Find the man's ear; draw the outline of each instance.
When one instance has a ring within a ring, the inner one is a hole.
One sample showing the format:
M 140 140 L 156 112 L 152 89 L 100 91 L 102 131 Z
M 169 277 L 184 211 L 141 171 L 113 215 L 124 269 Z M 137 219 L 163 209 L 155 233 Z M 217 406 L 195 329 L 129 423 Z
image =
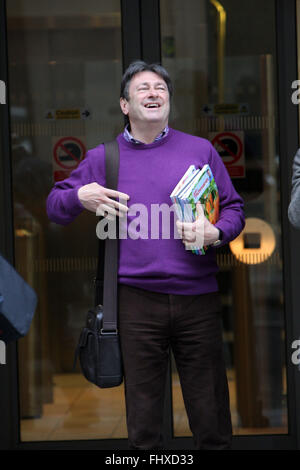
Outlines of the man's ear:
M 121 97 L 120 100 L 120 106 L 122 111 L 124 115 L 128 115 L 128 106 L 127 106 L 128 104 L 127 100 L 125 98 Z

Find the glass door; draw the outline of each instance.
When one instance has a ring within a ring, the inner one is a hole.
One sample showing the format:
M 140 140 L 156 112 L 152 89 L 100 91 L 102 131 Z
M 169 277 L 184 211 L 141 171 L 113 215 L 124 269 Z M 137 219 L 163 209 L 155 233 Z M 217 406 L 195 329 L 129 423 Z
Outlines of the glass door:
M 245 200 L 246 227 L 240 236 L 226 247 L 218 250 L 219 283 L 223 304 L 223 331 L 234 435 L 248 435 L 287 434 L 289 428 L 287 402 L 285 311 L 282 268 L 283 264 L 280 199 L 280 159 L 278 135 L 276 30 L 274 1 L 241 2 L 237 0 L 191 0 L 186 3 L 179 0 L 160 0 L 162 63 L 171 73 L 175 87 L 171 125 L 183 131 L 209 139 L 220 154 L 236 188 Z M 173 437 L 191 436 L 175 364 L 172 367 Z
M 283 216 L 281 212 L 283 152 L 279 139 L 280 114 L 277 107 L 278 83 L 278 47 L 275 6 L 280 4 L 274 0 L 245 2 L 234 0 L 133 0 L 129 1 L 80 0 L 8 0 L 7 4 L 7 27 L 12 158 L 15 257 L 17 269 L 35 289 L 39 297 L 38 308 L 29 335 L 18 342 L 19 420 L 20 441 L 24 448 L 65 448 L 83 448 L 87 446 L 106 449 L 125 448 L 127 436 L 123 386 L 109 390 L 101 390 L 88 383 L 78 369 L 73 370 L 73 353 L 86 311 L 93 297 L 93 282 L 97 259 L 94 215 L 84 212 L 70 226 L 62 227 L 48 221 L 45 210 L 46 198 L 54 182 L 67 176 L 83 157 L 85 150 L 114 137 L 123 128 L 123 119 L 119 109 L 119 86 L 122 69 L 133 59 L 160 62 L 170 71 L 175 88 L 170 125 L 180 130 L 210 139 L 223 158 L 235 186 L 244 198 L 247 222 L 244 232 L 229 247 L 218 249 L 219 283 L 222 296 L 224 346 L 229 384 L 234 435 L 243 437 L 243 448 L 264 448 L 263 437 L 288 437 L 295 428 L 295 399 L 291 385 L 287 341 L 293 332 L 285 313 L 292 305 L 284 291 Z M 170 449 L 191 449 L 192 443 L 175 365 L 173 360 L 170 366 L 170 388 L 166 387 L 165 434 Z
M 119 86 L 122 68 L 121 9 L 119 0 L 110 1 L 38 0 L 10 0 L 7 4 L 8 53 L 11 126 L 15 244 L 16 268 L 38 293 L 39 303 L 29 334 L 18 342 L 20 422 L 20 441 L 56 441 L 92 439 L 110 439 L 126 437 L 125 409 L 122 388 L 114 390 L 100 390 L 87 382 L 78 369 L 73 370 L 74 351 L 85 316 L 93 298 L 93 282 L 97 259 L 96 218 L 90 213 L 84 211 L 71 226 L 63 227 L 50 222 L 47 218 L 45 207 L 46 198 L 54 182 L 65 178 L 84 156 L 86 150 L 112 138 L 120 132 L 124 121 L 119 107 Z

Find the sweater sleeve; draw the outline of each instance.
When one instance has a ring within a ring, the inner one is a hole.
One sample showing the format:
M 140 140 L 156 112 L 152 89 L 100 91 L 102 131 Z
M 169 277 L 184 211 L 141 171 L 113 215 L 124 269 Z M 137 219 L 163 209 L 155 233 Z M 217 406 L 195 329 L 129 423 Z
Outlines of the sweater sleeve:
M 292 183 L 291 198 L 290 203 L 288 209 L 288 215 L 290 223 L 296 228 L 300 230 L 300 150 L 299 148 L 294 158 L 293 166 Z
M 73 221 L 84 209 L 84 208 L 78 198 L 78 192 L 79 188 L 89 183 L 96 182 L 101 185 L 105 184 L 104 153 L 99 145 L 99 147 L 88 151 L 84 159 L 82 160 L 77 168 L 73 170 L 69 177 L 62 181 L 56 183 L 49 194 L 47 199 L 46 206 L 47 214 L 50 220 L 58 224 L 66 225 Z
M 215 148 L 210 143 L 210 164 L 219 192 L 219 218 L 215 226 L 222 231 L 222 242 L 220 246 L 224 245 L 236 238 L 243 229 L 245 225 L 244 208 L 243 200 L 234 188 L 227 170 L 221 158 Z

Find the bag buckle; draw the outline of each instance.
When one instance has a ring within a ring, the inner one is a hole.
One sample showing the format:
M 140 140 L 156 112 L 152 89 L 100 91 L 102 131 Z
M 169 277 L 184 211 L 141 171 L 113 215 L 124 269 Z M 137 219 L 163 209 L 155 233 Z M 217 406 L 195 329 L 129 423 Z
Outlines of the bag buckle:
M 117 336 L 118 334 L 118 329 L 112 330 L 105 330 L 102 328 L 101 327 L 100 334 L 103 335 L 112 335 Z

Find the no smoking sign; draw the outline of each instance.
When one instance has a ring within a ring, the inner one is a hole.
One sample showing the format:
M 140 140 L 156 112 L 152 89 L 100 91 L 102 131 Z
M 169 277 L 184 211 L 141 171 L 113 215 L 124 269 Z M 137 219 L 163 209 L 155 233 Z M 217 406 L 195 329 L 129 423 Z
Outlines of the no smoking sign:
M 54 180 L 59 181 L 64 179 L 68 177 L 73 170 L 77 168 L 80 162 L 84 157 L 86 152 L 85 137 L 78 137 L 69 136 L 65 137 L 53 137 L 53 158 Z
M 245 167 L 244 144 L 244 133 L 241 131 L 229 132 L 223 131 L 225 132 L 214 133 L 210 133 L 209 137 L 212 144 L 218 152 L 222 159 L 231 178 L 245 178 Z

